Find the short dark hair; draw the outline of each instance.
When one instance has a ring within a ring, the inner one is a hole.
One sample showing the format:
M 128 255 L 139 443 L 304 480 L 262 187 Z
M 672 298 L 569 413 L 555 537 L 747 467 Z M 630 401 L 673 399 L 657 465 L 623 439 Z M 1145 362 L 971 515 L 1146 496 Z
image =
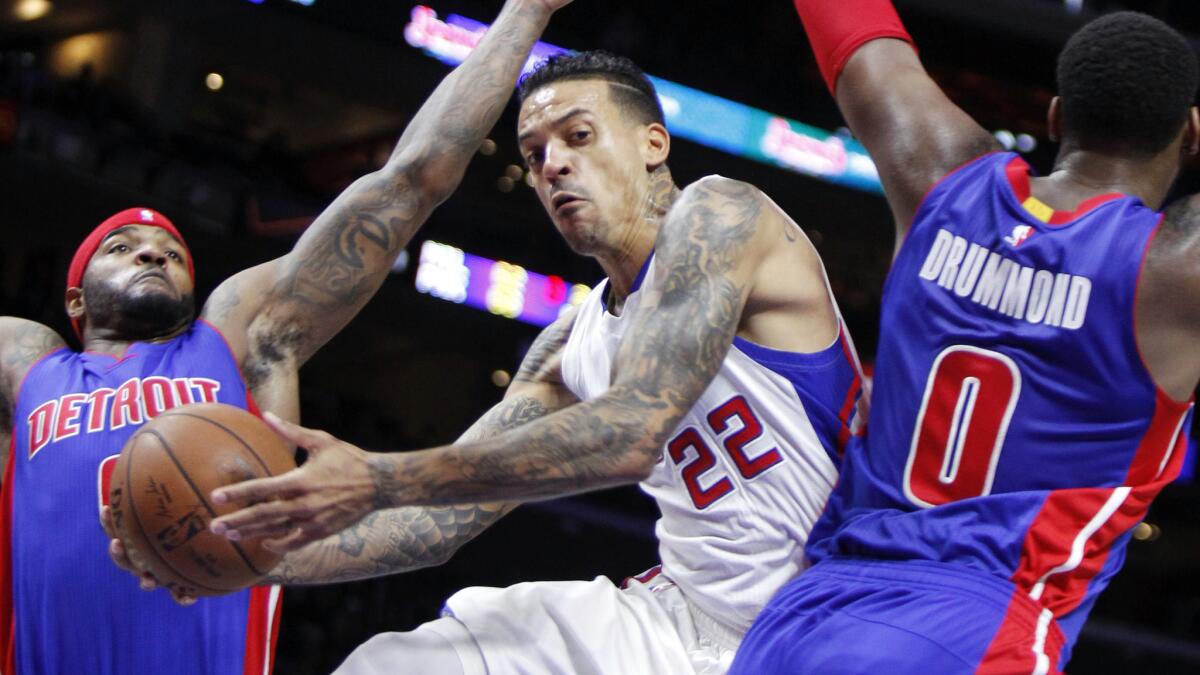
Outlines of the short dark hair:
M 627 58 L 598 50 L 571 54 L 561 54 L 550 57 L 522 79 L 519 86 L 519 98 L 522 103 L 535 91 L 554 82 L 578 80 L 603 80 L 609 82 L 611 99 L 639 124 L 664 123 L 664 114 L 654 86 L 639 67 Z
M 1058 56 L 1057 77 L 1065 134 L 1083 147 L 1150 155 L 1165 149 L 1184 125 L 1195 96 L 1200 69 L 1194 49 L 1182 35 L 1161 21 L 1145 14 L 1125 11 L 1105 15 L 1089 23 L 1075 33 Z

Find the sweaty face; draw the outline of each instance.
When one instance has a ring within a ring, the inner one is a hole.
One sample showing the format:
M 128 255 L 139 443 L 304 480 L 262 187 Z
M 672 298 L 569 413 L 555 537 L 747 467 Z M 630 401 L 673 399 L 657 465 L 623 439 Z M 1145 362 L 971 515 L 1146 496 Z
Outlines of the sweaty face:
M 141 225 L 130 225 L 114 231 L 102 243 L 88 265 L 83 280 L 83 293 L 86 309 L 86 321 L 93 326 L 104 326 L 128 333 L 125 337 L 136 339 L 151 337 L 168 332 L 192 317 L 194 310 L 193 284 L 188 272 L 185 248 L 169 233 L 161 228 Z
M 649 181 L 646 162 L 640 151 L 646 136 L 646 126 L 631 121 L 611 99 L 609 83 L 601 79 L 551 83 L 534 91 L 522 104 L 518 126 L 520 147 L 531 174 L 538 197 L 554 223 L 572 248 L 581 254 L 594 254 L 615 245 L 624 225 L 636 222 L 644 209 Z

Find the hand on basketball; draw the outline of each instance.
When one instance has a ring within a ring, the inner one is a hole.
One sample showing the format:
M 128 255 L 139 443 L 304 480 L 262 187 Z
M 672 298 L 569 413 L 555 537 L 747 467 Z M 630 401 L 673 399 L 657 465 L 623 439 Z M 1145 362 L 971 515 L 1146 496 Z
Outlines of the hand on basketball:
M 104 505 L 101 509 L 101 519 L 105 532 L 110 539 L 108 550 L 110 557 L 117 566 L 129 572 L 139 579 L 140 588 L 145 591 L 155 591 L 159 585 L 156 579 L 150 572 L 142 571 L 142 566 L 135 564 L 136 552 L 128 551 L 116 534 L 112 519 L 110 507 Z M 181 605 L 187 606 L 195 603 L 196 599 L 194 596 L 185 595 L 172 591 L 172 598 Z
M 339 440 L 324 432 L 307 429 L 283 420 L 267 412 L 263 417 L 275 431 L 292 443 L 309 451 L 308 460 L 299 468 L 275 477 L 247 481 L 213 490 L 212 498 L 215 504 L 233 503 L 243 508 L 212 521 L 211 530 L 233 541 L 254 537 L 269 537 L 263 544 L 270 549 L 281 552 L 292 551 L 337 532 L 356 523 L 375 509 L 376 488 L 367 464 L 368 453 L 357 447 Z

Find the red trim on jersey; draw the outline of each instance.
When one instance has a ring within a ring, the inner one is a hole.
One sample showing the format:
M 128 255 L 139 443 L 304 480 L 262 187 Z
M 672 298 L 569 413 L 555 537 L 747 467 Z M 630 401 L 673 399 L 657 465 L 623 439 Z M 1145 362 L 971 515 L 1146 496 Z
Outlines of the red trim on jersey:
M 15 630 L 16 620 L 13 599 L 13 583 L 11 549 L 12 523 L 12 490 L 16 459 L 14 433 L 11 437 L 3 484 L 0 488 L 0 672 L 14 674 L 16 670 L 15 665 Z
M 248 411 L 257 417 L 262 418 L 263 414 L 259 406 L 253 396 L 248 386 L 244 385 Z
M 240 367 L 240 363 L 228 339 L 218 327 L 203 317 L 198 317 L 195 322 L 205 324 L 219 336 L 225 344 L 228 351 L 231 357 Z
M 1151 502 L 1161 489 L 1178 475 L 1183 461 L 1185 441 L 1180 425 L 1190 406 L 1173 401 L 1159 390 L 1153 416 L 1135 452 L 1123 483 L 1132 488 L 1116 509 L 1090 535 L 1084 544 L 1082 559 L 1072 568 L 1046 576 L 1057 567 L 1068 562 L 1075 542 L 1119 488 L 1082 488 L 1051 491 L 1027 531 L 1019 564 L 1011 579 L 1023 592 L 1030 593 L 1040 581 L 1045 583 L 1038 600 L 1060 617 L 1078 607 L 1092 580 L 1102 569 L 1114 541 L 1143 519 Z
M 243 675 L 264 675 L 272 672 L 282 603 L 282 588 L 277 586 L 256 586 L 251 588 L 247 624 Z M 271 606 L 271 593 L 275 593 L 274 607 Z
M 1070 559 L 1075 541 L 1113 495 L 1114 488 L 1083 488 L 1052 491 L 1027 531 L 1019 565 L 1011 579 L 1024 594 L 1032 593 L 1036 585 L 1045 578 L 1045 585 L 1038 600 L 1053 611 L 1056 617 L 1061 616 L 1075 608 L 1083 598 L 1091 580 L 1102 567 L 1113 539 L 1115 513 L 1089 537 L 1084 546 L 1082 558 L 1074 568 L 1046 576 L 1049 572 Z
M 1049 660 L 1048 675 L 1060 673 L 1057 666 L 1065 639 L 1056 622 L 1050 621 L 1040 650 L 1037 649 L 1037 630 L 1040 608 L 1036 603 L 1032 602 L 1022 589 L 1018 588 L 1014 592 L 1002 623 L 994 635 L 975 673 L 981 674 L 1035 673 L 1038 653 L 1045 654 Z
M 653 567 L 640 574 L 626 578 L 621 587 L 624 588 L 628 588 L 630 581 L 636 581 L 643 584 L 647 583 L 662 573 L 662 564 Z
M 898 240 L 896 250 L 896 257 L 898 257 L 899 252 L 907 238 L 907 234 L 927 200 L 933 191 L 954 174 L 972 164 L 994 154 L 1001 152 L 997 150 L 987 152 L 966 161 L 953 168 L 935 181 L 928 187 L 918 202 L 913 212 L 913 221 L 905 231 L 902 237 Z
M 280 620 L 282 603 L 282 587 L 274 586 L 256 586 L 250 589 L 250 602 L 248 612 L 243 675 L 261 675 L 272 672 Z M 257 417 L 262 418 L 262 411 L 244 378 L 239 372 L 245 394 L 247 410 Z M 224 343 L 231 358 L 240 370 L 241 365 L 228 339 L 218 327 L 204 318 L 198 318 L 196 322 L 202 322 L 214 331 Z M 271 594 L 275 593 L 275 607 L 271 607 Z
M 1005 168 L 1005 174 L 1015 197 L 1019 203 L 1024 203 L 1031 195 L 1029 172 L 1029 166 L 1021 157 L 1014 157 Z M 1085 214 L 1096 207 L 1108 202 L 1126 196 L 1121 193 L 1106 193 L 1091 197 L 1079 203 L 1073 211 L 1066 212 L 1054 210 L 1046 223 L 1052 225 L 1063 225 Z
M 848 342 L 845 330 L 843 326 L 839 331 L 839 337 L 845 357 L 854 371 L 854 378 L 849 388 L 838 418 L 841 424 L 837 440 L 837 453 L 839 458 L 843 456 L 845 448 L 851 438 L 852 432 L 850 425 L 850 418 L 858 401 L 862 386 L 862 375 L 858 366 L 858 362 L 853 353 Z
M 1139 444 L 1127 473 L 1124 484 L 1131 486 L 1139 493 L 1152 488 L 1155 494 L 1178 475 L 1182 465 L 1182 452 L 1176 451 L 1182 439 L 1186 445 L 1180 426 L 1181 421 L 1191 407 L 1192 401 L 1176 402 L 1164 391 L 1157 389 L 1154 415 Z M 1173 452 L 1164 467 L 1163 461 L 1166 452 Z
M 223 341 L 231 358 L 239 369 L 239 377 L 242 381 L 247 403 L 247 410 L 256 416 L 262 419 L 263 413 L 253 396 L 247 382 L 240 372 L 241 365 L 228 339 L 219 328 L 204 318 L 199 318 L 195 321 L 201 322 L 210 327 Z
M 1014 157 L 1005 167 L 1005 174 L 1017 203 L 1023 203 L 1030 195 L 1030 183 L 1028 175 L 1029 165 L 1018 157 Z

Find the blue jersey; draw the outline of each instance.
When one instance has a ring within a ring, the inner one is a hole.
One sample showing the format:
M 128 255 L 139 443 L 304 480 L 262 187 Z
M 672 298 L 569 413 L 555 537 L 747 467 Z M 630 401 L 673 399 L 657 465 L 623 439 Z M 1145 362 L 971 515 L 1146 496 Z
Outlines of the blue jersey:
M 260 588 L 220 597 L 202 599 L 190 607 L 177 606 L 166 592 L 147 593 L 139 590 L 137 580 L 111 563 L 99 515 L 115 460 L 128 437 L 145 422 L 168 409 L 186 403 L 215 401 L 255 410 L 234 357 L 218 330 L 198 320 L 187 333 L 165 343 L 133 343 L 121 358 L 63 348 L 48 355 L 31 368 L 16 397 L 11 448 L 3 488 L 3 508 L 0 569 L 0 645 L 4 645 L 3 673 L 20 675 L 166 673 L 220 675 L 268 672 L 279 605 L 278 589 Z
M 1022 603 L 1035 602 L 1051 641 L 1064 644 L 1064 659 L 1096 598 L 1122 563 L 1131 528 L 1143 518 L 1154 495 L 1180 471 L 1191 404 L 1173 400 L 1155 385 L 1138 352 L 1134 329 L 1135 294 L 1143 258 L 1162 216 L 1128 195 L 1105 195 L 1086 201 L 1073 213 L 1056 212 L 1029 195 L 1028 165 L 1011 153 L 984 155 L 942 180 L 923 201 L 885 284 L 873 408 L 865 439 L 852 440 L 839 484 L 809 543 L 812 560 L 835 556 L 944 563 L 997 576 L 1011 584 Z

